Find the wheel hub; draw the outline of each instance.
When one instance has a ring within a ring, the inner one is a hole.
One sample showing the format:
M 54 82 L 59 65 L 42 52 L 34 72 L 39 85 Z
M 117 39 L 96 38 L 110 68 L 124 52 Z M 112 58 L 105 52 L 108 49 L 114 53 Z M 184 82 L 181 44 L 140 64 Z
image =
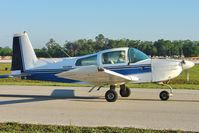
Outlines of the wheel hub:
M 115 98 L 114 97 L 114 94 L 110 93 L 109 95 L 108 93 L 108 98 L 111 99 Z

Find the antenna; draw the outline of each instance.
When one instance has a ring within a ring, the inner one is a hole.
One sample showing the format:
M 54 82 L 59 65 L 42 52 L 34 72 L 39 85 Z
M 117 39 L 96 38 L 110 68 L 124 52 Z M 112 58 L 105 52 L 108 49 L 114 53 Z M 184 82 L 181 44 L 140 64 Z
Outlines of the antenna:
M 56 46 L 56 47 L 62 51 L 66 56 L 71 57 L 70 55 L 66 53 L 67 52 L 63 50 L 63 49 Z M 66 48 L 64 47 L 63 47 L 64 49 Z
M 57 46 L 59 45 L 51 44 L 51 46 L 54 46 L 63 52 L 67 57 L 72 57 L 70 55 L 65 52 L 67 51 L 64 51 L 65 47 L 62 48 L 59 44 L 60 47 Z M 47 46 L 46 45 L 46 47 L 47 47 Z
M 50 58 L 52 59 L 53 63 L 57 63 L 56 62 L 52 57 L 47 51 L 46 49 L 45 51 Z

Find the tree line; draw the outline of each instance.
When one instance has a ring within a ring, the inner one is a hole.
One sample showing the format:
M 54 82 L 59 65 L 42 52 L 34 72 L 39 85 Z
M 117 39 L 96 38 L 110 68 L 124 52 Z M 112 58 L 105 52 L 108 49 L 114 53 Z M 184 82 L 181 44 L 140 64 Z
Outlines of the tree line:
M 106 38 L 105 38 L 103 34 L 99 34 L 99 35 L 95 37 L 95 40 L 88 39 L 80 39 L 72 42 L 70 41 L 66 41 L 64 45 L 62 46 L 55 41 L 55 40 L 51 38 L 46 44 L 46 46 L 40 49 L 34 49 L 37 56 L 40 57 L 53 57 L 80 56 L 98 52 L 105 49 L 115 48 L 122 47 L 131 47 L 136 48 L 151 56 L 172 56 L 176 55 L 182 57 L 180 56 L 191 57 L 199 57 L 199 41 L 183 40 L 175 40 L 173 41 L 161 39 L 153 42 L 154 41 L 148 41 L 132 40 L 126 39 L 114 40 Z M 10 56 L 12 55 L 12 51 L 9 47 L 1 48 L 0 46 L 0 55 L 3 56 Z

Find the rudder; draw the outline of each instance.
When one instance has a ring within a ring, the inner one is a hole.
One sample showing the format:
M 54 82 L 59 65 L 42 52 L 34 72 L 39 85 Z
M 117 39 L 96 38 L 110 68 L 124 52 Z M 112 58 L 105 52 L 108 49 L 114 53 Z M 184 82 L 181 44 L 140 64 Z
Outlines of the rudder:
M 11 69 L 13 74 L 14 71 L 14 73 L 18 71 L 24 72 L 25 70 L 30 69 L 34 67 L 34 65 L 38 60 L 35 53 L 33 49 L 30 41 L 26 32 L 18 34 L 16 34 L 14 35 L 13 40 L 13 48 L 12 63 L 12 67 Z

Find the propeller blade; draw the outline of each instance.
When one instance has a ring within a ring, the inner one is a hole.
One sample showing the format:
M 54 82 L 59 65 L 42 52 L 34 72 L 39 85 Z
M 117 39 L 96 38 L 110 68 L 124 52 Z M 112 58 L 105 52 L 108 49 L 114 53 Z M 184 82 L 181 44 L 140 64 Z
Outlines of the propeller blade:
M 187 79 L 187 83 L 189 80 L 189 73 L 188 68 L 187 70 L 185 70 Z

